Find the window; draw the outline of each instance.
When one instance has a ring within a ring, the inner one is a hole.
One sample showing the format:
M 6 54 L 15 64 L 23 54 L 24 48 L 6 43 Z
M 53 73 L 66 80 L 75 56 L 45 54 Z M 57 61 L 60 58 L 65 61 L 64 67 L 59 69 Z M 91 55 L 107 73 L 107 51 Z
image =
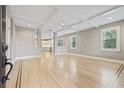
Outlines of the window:
M 58 41 L 58 46 L 60 47 L 64 46 L 64 38 L 60 38 Z
M 71 40 L 70 44 L 71 42 L 70 47 L 72 49 L 77 49 L 77 35 L 74 35 L 70 37 L 70 42 Z
M 106 51 L 119 52 L 120 50 L 120 26 L 115 26 L 115 27 L 104 29 L 101 30 L 101 49 L 102 51 Z

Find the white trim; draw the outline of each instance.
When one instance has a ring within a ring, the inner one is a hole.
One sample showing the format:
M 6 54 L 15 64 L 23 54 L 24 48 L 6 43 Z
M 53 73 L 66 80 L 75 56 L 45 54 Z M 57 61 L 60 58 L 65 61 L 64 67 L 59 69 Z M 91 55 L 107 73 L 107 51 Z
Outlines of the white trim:
M 105 51 L 116 52 L 120 52 L 120 26 L 114 26 L 114 27 L 103 29 L 101 31 L 101 36 L 100 45 L 101 43 L 100 47 L 101 45 L 101 51 Z M 103 47 L 103 32 L 109 31 L 115 29 L 116 29 L 117 33 L 117 38 L 116 36 L 117 42 L 116 40 L 117 43 L 116 44 L 117 48 L 113 49 L 108 49 L 110 48 L 106 49 Z
M 16 57 L 15 60 L 23 59 L 27 59 L 32 58 L 41 57 L 41 55 L 38 55 L 34 56 L 30 56 L 20 57 Z
M 90 56 L 86 55 L 75 54 L 71 53 L 66 53 L 66 54 L 78 56 L 83 57 L 94 59 L 98 60 L 107 61 L 111 62 L 116 63 L 124 64 L 124 61 L 120 60 L 111 59 L 99 57 Z

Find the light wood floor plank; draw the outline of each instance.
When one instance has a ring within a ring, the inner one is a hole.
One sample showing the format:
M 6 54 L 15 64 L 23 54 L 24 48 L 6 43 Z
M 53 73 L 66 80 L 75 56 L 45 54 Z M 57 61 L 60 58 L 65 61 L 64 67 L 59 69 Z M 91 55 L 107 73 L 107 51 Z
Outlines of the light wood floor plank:
M 31 87 L 31 88 L 40 87 L 54 88 L 61 87 L 63 88 L 68 87 L 72 88 L 78 87 L 82 88 L 89 87 L 110 87 L 110 84 L 114 81 L 112 81 L 121 65 L 122 64 L 118 64 L 104 61 L 92 59 L 85 58 L 77 56 L 71 55 L 66 55 L 68 54 L 62 55 L 56 55 L 49 53 L 45 53 L 40 57 L 39 57 L 27 59 L 17 60 L 20 61 L 15 64 L 15 69 L 13 69 L 13 71 L 7 84 L 7 87 L 13 87 L 13 84 L 10 84 L 14 81 L 15 84 L 16 80 L 12 79 L 17 77 L 17 72 L 18 68 L 17 63 L 21 62 L 22 69 L 21 71 L 21 75 L 20 79 L 21 79 L 20 83 L 20 87 L 26 88 Z

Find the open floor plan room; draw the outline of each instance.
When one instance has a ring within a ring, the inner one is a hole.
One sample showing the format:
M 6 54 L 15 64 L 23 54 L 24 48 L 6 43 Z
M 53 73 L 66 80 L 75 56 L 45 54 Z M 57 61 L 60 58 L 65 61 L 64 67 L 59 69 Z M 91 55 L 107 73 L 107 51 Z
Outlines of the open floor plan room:
M 124 86 L 124 5 L 0 5 L 0 87 L 5 88 L 123 88 Z

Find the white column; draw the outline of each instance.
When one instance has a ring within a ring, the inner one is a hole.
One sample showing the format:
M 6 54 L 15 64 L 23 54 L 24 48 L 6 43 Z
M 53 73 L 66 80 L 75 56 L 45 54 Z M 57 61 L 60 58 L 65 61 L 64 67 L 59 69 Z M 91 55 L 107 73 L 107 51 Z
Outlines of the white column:
M 57 43 L 58 37 L 57 39 L 57 34 L 58 33 L 54 32 L 54 52 L 56 55 L 57 51 Z

